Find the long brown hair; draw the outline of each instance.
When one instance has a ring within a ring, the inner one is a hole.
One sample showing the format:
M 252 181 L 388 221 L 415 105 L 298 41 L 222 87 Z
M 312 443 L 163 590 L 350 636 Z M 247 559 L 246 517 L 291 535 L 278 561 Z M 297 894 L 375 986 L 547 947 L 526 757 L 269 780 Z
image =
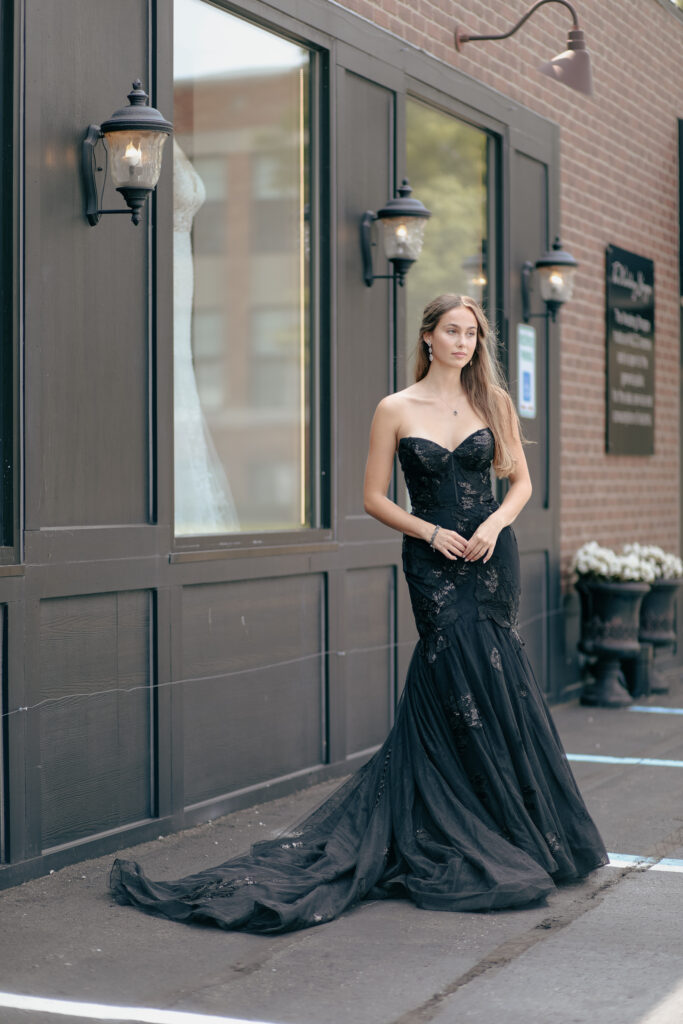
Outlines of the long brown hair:
M 415 364 L 415 379 L 420 382 L 429 372 L 428 346 L 423 334 L 432 332 L 446 313 L 455 308 L 465 307 L 471 311 L 477 321 L 477 342 L 471 362 L 462 368 L 460 379 L 465 393 L 472 406 L 493 432 L 495 444 L 493 467 L 498 477 L 506 477 L 514 470 L 515 461 L 506 442 L 512 423 L 516 423 L 523 441 L 522 433 L 516 410 L 508 392 L 504 376 L 497 358 L 495 348 L 495 338 L 480 306 L 472 297 L 453 294 L 443 294 L 434 299 L 425 307 L 419 334 Z

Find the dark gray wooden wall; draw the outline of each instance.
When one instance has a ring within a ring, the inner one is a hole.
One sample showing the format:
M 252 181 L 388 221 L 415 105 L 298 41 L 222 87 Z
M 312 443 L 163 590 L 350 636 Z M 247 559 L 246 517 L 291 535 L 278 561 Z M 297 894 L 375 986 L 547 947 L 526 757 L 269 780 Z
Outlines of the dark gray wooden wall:
M 171 0 L 17 0 L 14 113 L 25 168 L 17 186 L 22 216 L 14 253 L 25 274 L 16 300 L 24 358 L 23 425 L 25 524 L 23 563 L 0 567 L 4 726 L 0 884 L 9 884 L 57 865 L 185 825 L 357 766 L 386 734 L 416 636 L 400 568 L 400 540 L 362 511 L 362 482 L 369 424 L 376 402 L 402 379 L 403 298 L 384 280 L 367 289 L 361 279 L 358 227 L 362 212 L 383 205 L 403 172 L 404 100 L 407 90 L 475 119 L 500 139 L 500 219 L 508 335 L 517 316 L 518 265 L 543 249 L 556 219 L 557 129 L 479 85 L 321 0 L 279 4 L 279 12 L 258 0 L 244 0 L 241 9 L 330 52 L 328 107 L 330 246 L 324 266 L 329 307 L 318 339 L 331 382 L 322 402 L 330 482 L 330 522 L 306 535 L 208 551 L 172 543 L 172 300 L 170 160 L 146 220 L 136 229 L 126 217 L 106 217 L 93 229 L 84 220 L 77 160 L 84 129 L 122 105 L 133 78 L 140 75 L 158 108 L 172 117 Z M 554 599 L 557 494 L 551 461 L 558 404 L 549 401 L 532 435 L 540 443 L 530 456 L 537 487 L 530 526 L 519 531 L 527 582 L 523 611 L 532 659 L 555 694 L 562 682 L 553 672 L 547 610 Z M 543 340 L 543 373 L 551 396 L 557 359 Z M 104 206 L 122 202 L 110 193 Z

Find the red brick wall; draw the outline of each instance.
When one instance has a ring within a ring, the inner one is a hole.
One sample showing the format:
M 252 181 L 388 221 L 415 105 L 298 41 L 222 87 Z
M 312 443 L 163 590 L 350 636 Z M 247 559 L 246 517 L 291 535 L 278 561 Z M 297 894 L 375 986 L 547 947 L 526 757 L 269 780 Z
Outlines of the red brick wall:
M 453 46 L 453 28 L 459 22 L 473 33 L 506 32 L 531 4 L 525 0 L 378 0 L 345 0 L 344 6 L 561 125 L 561 238 L 580 263 L 574 301 L 561 313 L 561 552 L 565 569 L 575 548 L 590 538 L 615 547 L 628 540 L 656 543 L 679 552 L 679 350 L 677 117 L 683 117 L 683 16 L 659 0 L 574 0 L 593 60 L 594 97 L 583 97 L 537 73 L 538 64 L 562 51 L 571 22 L 569 11 L 555 4 L 545 5 L 510 40 L 469 45 L 458 55 Z M 650 457 L 605 455 L 605 389 L 604 250 L 610 243 L 655 260 L 655 455 Z

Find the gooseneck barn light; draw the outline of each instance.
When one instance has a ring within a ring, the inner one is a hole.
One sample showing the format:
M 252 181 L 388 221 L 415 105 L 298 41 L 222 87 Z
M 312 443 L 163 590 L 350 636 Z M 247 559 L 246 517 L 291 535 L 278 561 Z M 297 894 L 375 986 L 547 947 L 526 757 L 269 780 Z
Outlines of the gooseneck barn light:
M 569 252 L 563 249 L 559 237 L 555 237 L 552 249 L 547 251 L 534 264 L 527 260 L 522 267 L 521 278 L 522 300 L 522 314 L 525 324 L 533 317 L 550 317 L 554 322 L 560 307 L 572 298 L 577 262 Z M 546 312 L 542 314 L 531 314 L 530 309 L 531 275 L 535 268 L 537 274 L 540 294 L 546 305 Z
M 132 222 L 137 225 L 148 197 L 155 190 L 160 174 L 164 143 L 173 130 L 173 126 L 157 109 L 149 106 L 149 99 L 139 79 L 133 82 L 133 89 L 128 95 L 129 105 L 117 110 L 101 125 L 89 125 L 82 146 L 82 173 L 85 193 L 86 217 L 91 226 L 96 225 L 103 214 L 131 213 Z M 102 138 L 108 154 L 104 172 L 106 181 L 107 163 L 111 165 L 111 176 L 114 186 L 123 196 L 129 209 L 104 210 L 99 208 L 96 173 L 103 170 L 97 166 L 95 148 Z
M 361 220 L 361 247 L 363 263 L 363 276 L 366 286 L 370 287 L 375 279 L 384 278 L 395 279 L 402 287 L 406 273 L 421 254 L 426 223 L 432 213 L 418 200 L 411 197 L 412 190 L 407 179 L 404 179 L 398 190 L 399 196 L 391 199 L 376 213 L 367 210 Z M 372 255 L 372 225 L 377 220 L 379 224 L 383 250 L 387 260 L 392 263 L 394 274 L 378 275 L 373 274 Z
M 579 24 L 576 10 L 568 0 L 538 0 L 514 26 L 506 33 L 486 35 L 472 35 L 460 26 L 455 29 L 455 46 L 459 53 L 465 43 L 506 39 L 515 34 L 518 30 L 541 6 L 551 2 L 560 3 L 570 11 L 573 19 L 573 26 L 568 35 L 567 49 L 547 63 L 542 64 L 539 68 L 541 72 L 575 90 L 588 95 L 592 95 L 592 79 L 590 55 L 586 47 L 584 33 Z

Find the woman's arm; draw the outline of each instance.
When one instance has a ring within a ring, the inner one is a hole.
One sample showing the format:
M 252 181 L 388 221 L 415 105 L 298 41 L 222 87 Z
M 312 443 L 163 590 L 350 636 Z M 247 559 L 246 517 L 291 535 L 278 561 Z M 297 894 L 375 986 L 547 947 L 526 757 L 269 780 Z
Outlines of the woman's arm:
M 400 423 L 400 411 L 396 396 L 388 396 L 379 403 L 372 422 L 364 488 L 364 507 L 366 512 L 386 525 L 406 535 L 430 542 L 434 533 L 435 525 L 408 512 L 386 496 L 391 479 Z M 434 539 L 434 548 L 451 559 L 463 554 L 466 540 L 453 531 L 441 528 Z
M 508 478 L 510 485 L 506 494 L 498 509 L 494 512 L 480 525 L 467 543 L 464 553 L 465 560 L 476 560 L 484 556 L 485 563 L 491 557 L 500 531 L 514 521 L 531 497 L 532 487 L 529 471 L 519 433 L 516 416 L 510 397 L 506 394 L 500 397 L 504 405 L 506 428 L 506 441 L 515 463 L 514 468 Z

